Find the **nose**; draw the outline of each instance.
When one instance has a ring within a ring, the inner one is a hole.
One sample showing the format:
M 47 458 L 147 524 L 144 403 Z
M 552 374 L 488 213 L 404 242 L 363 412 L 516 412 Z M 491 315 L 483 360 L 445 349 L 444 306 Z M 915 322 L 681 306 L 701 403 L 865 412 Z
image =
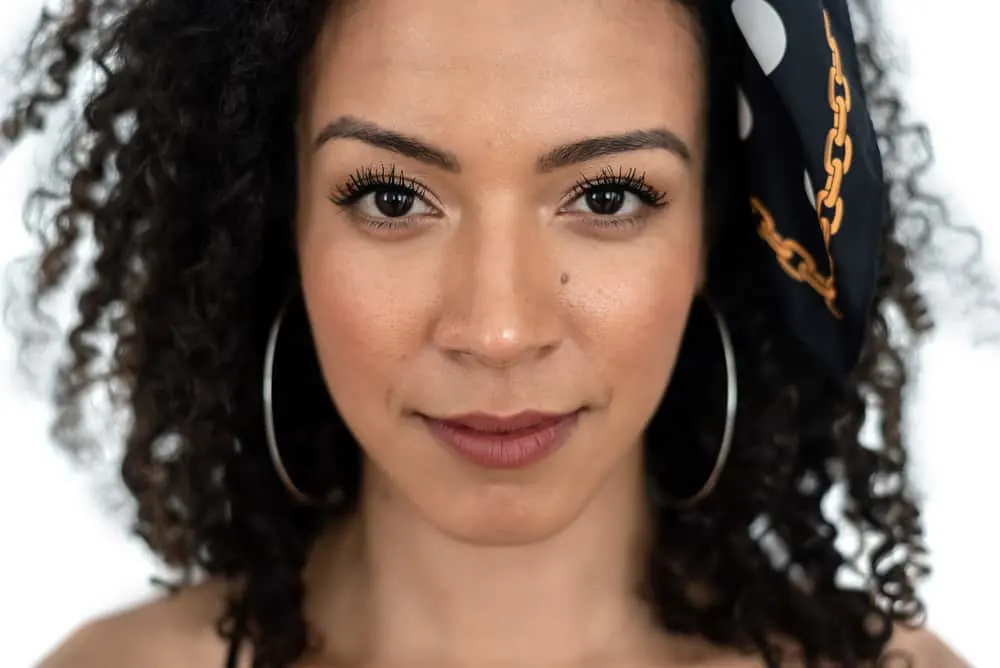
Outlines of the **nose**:
M 514 214 L 504 215 L 499 210 L 463 222 L 447 252 L 444 298 L 440 317 L 434 332 L 435 344 L 449 356 L 464 363 L 499 369 L 523 364 L 546 357 L 557 349 L 564 335 L 559 305 L 560 271 L 545 232 L 537 223 L 518 224 Z

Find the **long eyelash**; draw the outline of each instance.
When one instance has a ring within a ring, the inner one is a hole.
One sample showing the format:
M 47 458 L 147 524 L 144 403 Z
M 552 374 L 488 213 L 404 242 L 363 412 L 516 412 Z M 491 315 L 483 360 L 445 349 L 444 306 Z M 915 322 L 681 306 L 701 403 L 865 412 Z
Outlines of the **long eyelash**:
M 359 168 L 351 175 L 346 183 L 337 187 L 330 197 L 333 202 L 339 206 L 350 206 L 377 188 L 394 187 L 408 191 L 416 197 L 422 199 L 426 193 L 426 188 L 414 180 L 407 177 L 393 165 L 388 168 L 383 164 L 377 170 L 370 167 Z
M 597 177 L 593 178 L 582 176 L 572 190 L 572 198 L 576 198 L 593 189 L 610 186 L 622 187 L 634 193 L 646 205 L 657 208 L 665 206 L 669 203 L 667 196 L 647 183 L 645 179 L 645 172 L 640 174 L 634 167 L 624 172 L 620 167 L 617 173 L 609 167 L 605 167 Z

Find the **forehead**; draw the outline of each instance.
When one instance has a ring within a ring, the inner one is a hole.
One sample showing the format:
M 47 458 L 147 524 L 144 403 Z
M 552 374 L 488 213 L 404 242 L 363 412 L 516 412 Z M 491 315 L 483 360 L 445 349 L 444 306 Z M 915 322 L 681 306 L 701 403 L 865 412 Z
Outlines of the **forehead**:
M 351 114 L 453 145 L 463 138 L 478 137 L 482 146 L 498 147 L 521 138 L 544 139 L 544 143 L 600 132 L 666 126 L 691 145 L 698 145 L 704 84 L 697 29 L 689 12 L 672 0 L 352 0 L 330 11 L 312 59 L 312 74 L 306 112 L 307 127 L 314 131 L 336 116 Z

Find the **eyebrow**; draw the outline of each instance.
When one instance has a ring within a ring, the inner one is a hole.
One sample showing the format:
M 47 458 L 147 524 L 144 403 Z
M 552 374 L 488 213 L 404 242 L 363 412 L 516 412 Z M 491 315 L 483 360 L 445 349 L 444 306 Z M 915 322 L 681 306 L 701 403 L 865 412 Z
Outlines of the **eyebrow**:
M 683 140 L 673 132 L 663 128 L 658 129 L 636 130 L 618 134 L 587 138 L 557 147 L 540 158 L 537 163 L 538 172 L 547 172 L 560 168 L 588 161 L 595 158 L 620 153 L 649 149 L 664 149 L 676 155 L 686 163 L 691 162 L 691 151 Z
M 537 172 L 544 173 L 588 161 L 603 156 L 648 149 L 661 149 L 669 151 L 687 163 L 691 161 L 691 151 L 685 142 L 676 134 L 664 128 L 635 130 L 617 134 L 586 138 L 556 147 L 539 158 L 536 163 Z M 355 139 L 376 147 L 394 152 L 451 172 L 461 172 L 461 166 L 455 155 L 415 137 L 381 127 L 369 121 L 350 116 L 343 116 L 325 126 L 313 141 L 313 150 L 317 151 L 330 141 L 337 139 Z
M 460 166 L 453 154 L 433 146 L 419 139 L 381 127 L 371 122 L 349 116 L 343 116 L 325 126 L 316 137 L 313 142 L 314 151 L 319 149 L 327 143 L 336 139 L 355 139 L 379 148 L 386 149 L 451 172 L 460 172 Z

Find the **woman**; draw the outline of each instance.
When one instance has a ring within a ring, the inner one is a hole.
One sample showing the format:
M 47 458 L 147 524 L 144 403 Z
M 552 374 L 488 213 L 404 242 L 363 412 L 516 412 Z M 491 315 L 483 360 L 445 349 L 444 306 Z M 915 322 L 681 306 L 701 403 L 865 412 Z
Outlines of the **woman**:
M 879 151 L 903 132 L 874 54 L 854 37 L 843 0 L 411 2 L 77 0 L 64 18 L 45 17 L 27 55 L 45 81 L 18 101 L 3 130 L 15 142 L 70 93 L 73 74 L 92 54 L 101 76 L 68 149 L 69 191 L 48 218 L 35 298 L 41 300 L 63 281 L 87 233 L 98 243 L 58 396 L 57 435 L 69 445 L 81 438 L 81 410 L 90 387 L 108 383 L 132 415 L 121 475 L 137 502 L 136 530 L 184 579 L 163 599 L 88 625 L 52 654 L 44 667 L 389 666 L 880 666 L 959 667 L 963 661 L 919 625 L 923 611 L 914 587 L 926 569 L 918 512 L 909 488 L 900 424 L 907 355 L 896 336 L 923 334 L 931 326 L 894 230 L 899 213 L 888 196 L 912 173 L 883 174 Z M 834 543 L 842 532 L 860 532 L 870 549 L 846 555 Z M 881 447 L 861 443 L 868 408 L 876 412 Z M 843 489 L 843 508 L 827 518 L 820 505 L 834 487 Z M 97 338 L 111 334 L 116 345 L 103 356 Z

